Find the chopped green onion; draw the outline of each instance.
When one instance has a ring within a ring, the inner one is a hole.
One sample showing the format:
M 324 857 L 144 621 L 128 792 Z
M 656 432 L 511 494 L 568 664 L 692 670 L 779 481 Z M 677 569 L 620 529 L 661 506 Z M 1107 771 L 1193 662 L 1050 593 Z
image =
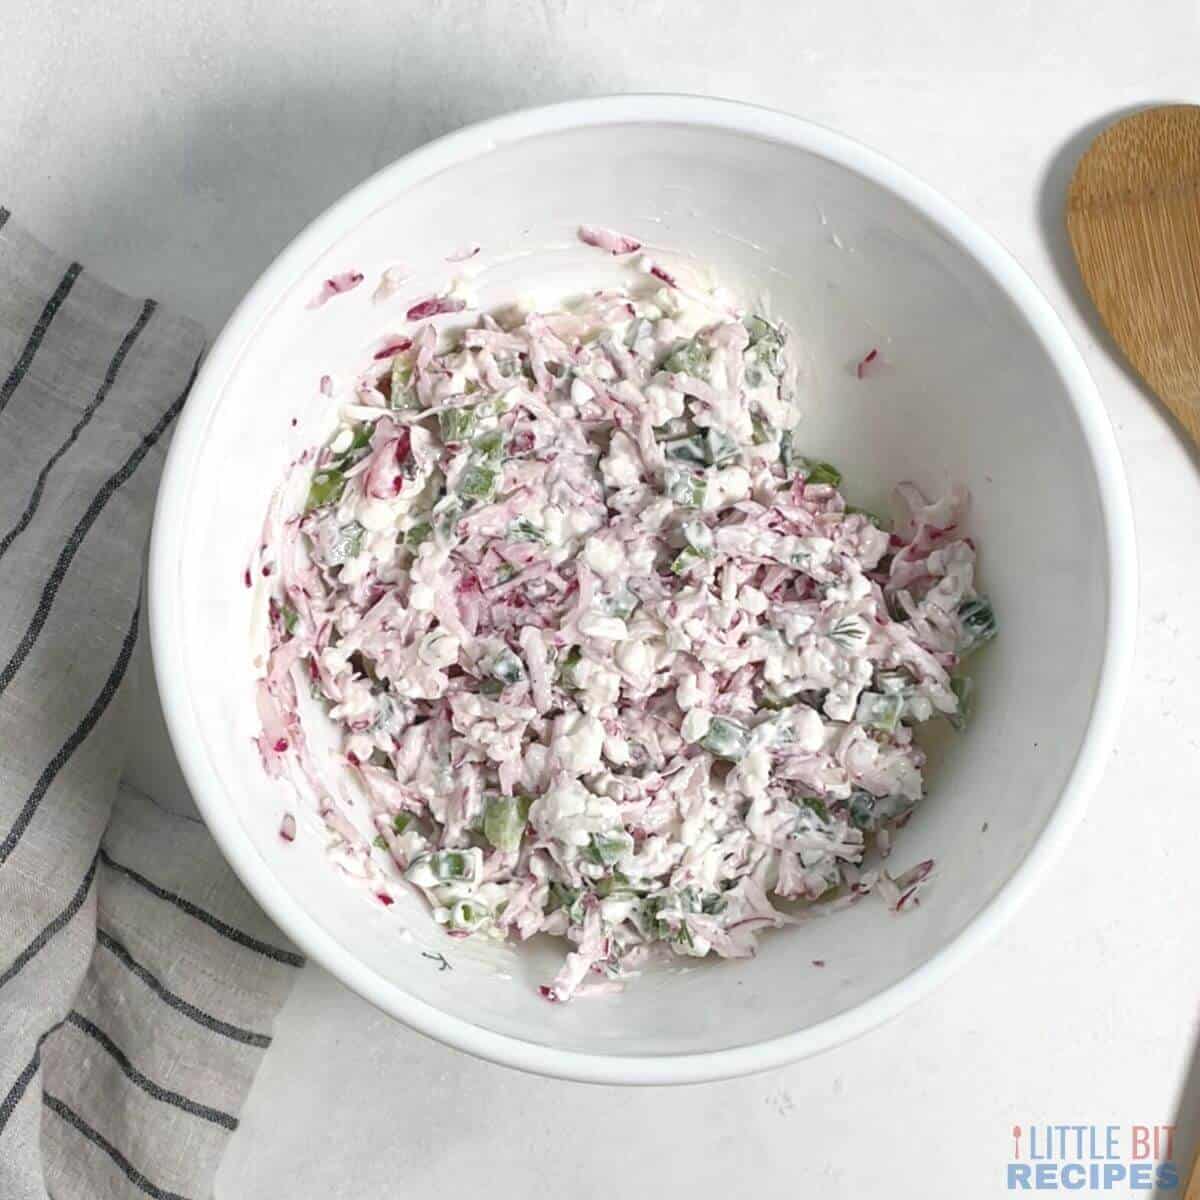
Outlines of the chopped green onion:
M 388 844 L 382 835 L 378 835 L 372 840 L 372 845 L 376 848 L 384 851 L 388 850 Z
M 780 458 L 786 474 L 789 478 L 793 474 L 798 464 L 795 446 L 797 430 L 786 430 L 781 434 L 780 443 Z
M 408 813 L 402 812 L 397 814 L 393 817 L 392 826 L 394 832 L 398 835 L 404 834 L 410 827 L 413 823 L 414 819 L 412 815 Z
M 668 441 L 664 446 L 664 453 L 666 458 L 677 461 L 685 462 L 700 466 L 705 466 L 709 464 L 709 453 L 706 439 L 701 434 Z
M 850 798 L 849 805 L 849 814 L 851 823 L 861 830 L 868 831 L 875 827 L 876 799 L 872 794 L 862 790 L 854 790 Z
M 524 677 L 524 667 L 521 659 L 510 649 L 505 647 L 494 656 L 489 665 L 488 669 L 491 676 L 505 686 L 514 684 Z
M 446 850 L 432 853 L 429 860 L 431 869 L 438 881 L 469 881 L 473 874 L 471 861 L 463 851 Z
M 979 596 L 972 599 L 964 600 L 958 608 L 961 630 L 958 652 L 960 656 L 965 656 L 995 637 L 997 632 L 997 621 L 989 600 L 984 596 Z
M 841 618 L 830 630 L 827 636 L 844 649 L 848 650 L 865 641 L 869 632 L 862 620 L 854 616 Z
M 509 541 L 534 542 L 545 544 L 547 539 L 545 530 L 535 525 L 527 518 L 522 518 L 517 519 L 510 524 L 507 531 L 507 537 Z
M 749 748 L 749 731 L 739 723 L 723 717 L 714 717 L 707 731 L 698 743 L 715 757 L 730 761 L 738 761 L 745 756 Z
M 490 919 L 491 915 L 488 909 L 475 900 L 459 900 L 451 907 L 447 922 L 449 928 L 460 931 L 475 932 Z

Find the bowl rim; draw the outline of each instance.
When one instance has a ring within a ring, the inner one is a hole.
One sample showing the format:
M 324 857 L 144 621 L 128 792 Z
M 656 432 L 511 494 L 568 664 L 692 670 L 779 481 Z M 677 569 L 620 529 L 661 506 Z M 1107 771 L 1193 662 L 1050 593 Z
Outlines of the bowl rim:
M 609 1084 L 672 1084 L 708 1081 L 758 1072 L 823 1051 L 873 1029 L 926 995 L 1001 929 L 1049 871 L 1084 814 L 1088 795 L 1099 779 L 1121 714 L 1135 646 L 1137 562 L 1131 503 L 1113 428 L 1083 359 L 1053 307 L 1008 251 L 937 191 L 883 155 L 843 135 L 790 114 L 725 99 L 654 93 L 605 96 L 523 110 L 465 127 L 418 148 L 370 176 L 309 224 L 266 269 L 227 321 L 201 368 L 173 438 L 155 507 L 148 573 L 150 634 L 156 679 L 171 740 L 192 795 L 222 853 L 251 894 L 294 943 L 346 985 L 380 1009 L 432 1038 L 490 1061 L 547 1076 Z M 208 769 L 186 679 L 181 639 L 172 636 L 182 617 L 177 565 L 182 556 L 181 529 L 211 412 L 244 350 L 280 295 L 342 234 L 367 217 L 391 196 L 450 167 L 509 144 L 544 134 L 604 125 L 665 123 L 711 128 L 779 142 L 825 158 L 883 187 L 923 215 L 971 256 L 1020 310 L 1066 387 L 1096 476 L 1109 561 L 1106 645 L 1092 709 L 1075 763 L 1044 829 L 997 893 L 953 939 L 915 970 L 863 1002 L 806 1029 L 769 1040 L 717 1051 L 664 1055 L 611 1055 L 559 1049 L 480 1028 L 418 999 L 374 972 L 327 933 L 291 899 L 252 845 Z

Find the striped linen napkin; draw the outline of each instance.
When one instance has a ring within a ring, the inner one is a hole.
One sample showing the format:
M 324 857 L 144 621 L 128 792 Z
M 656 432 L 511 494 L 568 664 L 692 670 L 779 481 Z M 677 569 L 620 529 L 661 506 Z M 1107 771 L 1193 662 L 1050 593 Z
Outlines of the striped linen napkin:
M 204 338 L 196 325 L 111 289 L 48 251 L 0 208 L 0 1200 L 206 1197 L 221 1153 L 271 1035 L 269 1031 L 301 961 L 233 877 L 200 822 L 171 814 L 119 782 L 126 739 L 122 684 L 139 634 L 141 567 L 166 436 L 196 374 Z

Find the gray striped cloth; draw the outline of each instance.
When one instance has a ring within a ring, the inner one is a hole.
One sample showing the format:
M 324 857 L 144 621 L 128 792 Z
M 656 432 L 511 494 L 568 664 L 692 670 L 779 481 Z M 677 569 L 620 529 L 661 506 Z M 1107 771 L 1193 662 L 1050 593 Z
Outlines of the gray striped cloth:
M 165 438 L 197 371 L 203 340 L 199 327 L 111 289 L 44 248 L 0 208 L 0 1014 L 0 1200 L 204 1197 L 300 960 L 236 882 L 200 822 L 171 814 L 119 783 L 126 737 L 122 684 L 138 636 L 142 562 Z

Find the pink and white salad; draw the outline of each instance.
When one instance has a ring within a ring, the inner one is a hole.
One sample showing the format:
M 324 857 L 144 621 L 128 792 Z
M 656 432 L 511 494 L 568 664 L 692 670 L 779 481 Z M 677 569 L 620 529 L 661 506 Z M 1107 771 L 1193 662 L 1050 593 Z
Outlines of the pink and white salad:
M 281 488 L 257 563 L 271 590 L 267 671 L 259 686 L 260 750 L 271 774 L 305 773 L 341 853 L 389 904 L 402 878 L 422 892 L 450 936 L 522 939 L 544 932 L 567 939 L 566 963 L 542 993 L 552 1001 L 611 987 L 655 955 L 751 956 L 760 932 L 877 892 L 896 909 L 912 902 L 932 863 L 890 876 L 882 863 L 925 788 L 914 726 L 939 715 L 961 726 L 967 690 L 962 660 L 996 632 L 990 604 L 974 589 L 975 547 L 960 531 L 962 495 L 930 502 L 911 484 L 897 489 L 901 515 L 895 528 L 843 501 L 837 469 L 804 456 L 797 383 L 782 326 L 677 282 L 648 258 L 635 258 L 629 288 L 599 291 L 557 311 L 480 319 L 450 336 L 432 318 L 455 306 L 413 305 L 411 337 L 395 337 L 358 385 L 333 439 L 300 461 L 306 495 L 290 511 Z M 298 695 L 310 688 L 340 731 L 339 761 L 358 779 L 377 837 L 363 837 L 321 774 L 300 716 Z M 614 254 L 638 254 L 634 240 L 586 229 L 585 240 Z

